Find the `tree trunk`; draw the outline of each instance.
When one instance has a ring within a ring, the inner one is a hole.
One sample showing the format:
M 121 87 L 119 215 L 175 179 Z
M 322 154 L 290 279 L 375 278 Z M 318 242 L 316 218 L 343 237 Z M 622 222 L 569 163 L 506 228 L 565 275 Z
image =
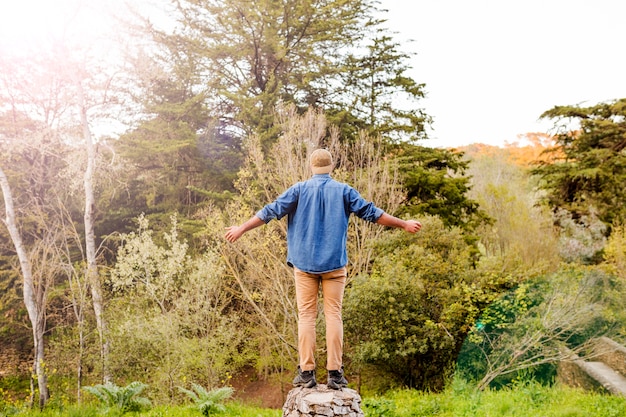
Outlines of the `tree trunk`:
M 33 280 L 32 267 L 26 250 L 23 244 L 16 222 L 12 195 L 8 180 L 3 170 L 0 167 L 0 185 L 3 195 L 5 204 L 6 216 L 4 220 L 17 253 L 23 278 L 23 293 L 24 301 L 33 330 L 34 348 L 35 359 L 34 360 L 34 371 L 37 378 L 39 393 L 39 406 L 43 407 L 49 398 L 47 379 L 44 366 L 44 345 L 45 315 L 37 301 Z
M 87 110 L 84 99 L 84 91 L 81 83 L 79 81 L 78 86 L 78 98 L 81 111 L 81 121 L 87 152 L 87 164 L 84 175 L 85 208 L 84 213 L 85 238 L 87 265 L 86 278 L 91 290 L 92 299 L 97 328 L 99 334 L 101 349 L 102 373 L 104 382 L 111 382 L 111 377 L 108 367 L 108 362 L 109 346 L 106 337 L 106 322 L 104 316 L 103 299 L 96 258 L 97 256 L 94 227 L 94 215 L 95 201 L 93 189 L 93 178 L 95 170 L 96 158 L 96 151 L 88 124 L 87 115 Z

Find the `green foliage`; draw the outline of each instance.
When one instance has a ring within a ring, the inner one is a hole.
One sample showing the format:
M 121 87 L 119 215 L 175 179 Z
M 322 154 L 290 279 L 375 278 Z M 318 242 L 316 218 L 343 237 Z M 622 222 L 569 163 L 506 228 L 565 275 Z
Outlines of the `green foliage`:
M 10 415 L 18 410 L 19 406 L 30 393 L 30 375 L 25 375 L 17 376 L 7 375 L 0 378 L 0 416 L 4 417 L 3 413 Z
M 329 87 L 344 68 L 342 64 L 346 49 L 352 48 L 362 37 L 363 22 L 368 20 L 371 7 L 368 1 L 318 0 L 304 3 L 293 0 L 286 1 L 278 8 L 274 2 L 261 1 L 222 0 L 214 2 L 178 1 L 173 15 L 181 24 L 174 34 L 159 33 L 151 25 L 149 32 L 160 49 L 159 54 L 150 53 L 158 68 L 171 68 L 160 74 L 157 82 L 165 84 L 162 92 L 167 93 L 167 80 L 178 80 L 177 87 L 183 87 L 196 94 L 221 132 L 231 132 L 240 137 L 253 132 L 263 136 L 262 140 L 265 145 L 268 139 L 275 139 L 277 131 L 273 126 L 273 111 L 278 102 L 293 103 L 303 107 L 324 102 L 334 92 Z M 174 94 L 169 94 L 171 104 L 182 103 Z
M 608 240 L 603 253 L 604 258 L 612 273 L 622 278 L 622 280 L 626 279 L 626 226 L 618 224 L 616 224 L 613 228 L 611 235 Z
M 544 383 L 550 383 L 554 376 L 556 363 L 564 358 L 563 348 L 580 351 L 591 338 L 614 332 L 616 321 L 614 316 L 610 313 L 613 308 L 610 294 L 614 293 L 617 285 L 616 278 L 606 274 L 601 268 L 571 266 L 562 268 L 555 273 L 524 282 L 514 290 L 493 302 L 484 312 L 467 339 L 459 356 L 458 370 L 461 375 L 480 381 L 480 387 L 509 384 L 521 375 L 528 373 Z
M 111 369 L 117 376 L 129 379 L 144 374 L 159 400 L 173 400 L 178 393 L 174 386 L 184 384 L 186 379 L 203 380 L 212 385 L 216 384 L 230 372 L 234 372 L 249 360 L 250 346 L 247 330 L 234 306 L 236 302 L 232 291 L 223 277 L 224 271 L 218 255 L 209 251 L 200 256 L 190 257 L 186 243 L 179 240 L 176 221 L 173 217 L 170 232 L 161 236 L 152 232 L 146 219 L 141 217 L 139 230 L 124 236 L 118 254 L 118 262 L 111 272 L 109 284 L 114 291 L 110 306 Z
M 344 72 L 340 75 L 342 80 L 338 87 L 341 93 L 335 101 L 326 103 L 325 108 L 329 122 L 339 127 L 344 139 L 356 139 L 361 131 L 365 131 L 372 137 L 383 137 L 386 143 L 409 142 L 415 143 L 418 139 L 424 139 L 426 135 L 425 126 L 432 120 L 416 105 L 424 96 L 424 84 L 420 84 L 407 75 L 409 55 L 400 51 L 400 44 L 393 41 L 386 29 L 373 28 L 373 38 L 368 40 L 362 52 L 355 52 L 347 55 Z M 398 106 L 402 102 L 406 103 L 404 107 Z
M 0 351 L 5 355 L 17 354 L 22 351 L 27 346 L 29 356 L 32 351 L 32 330 L 23 324 L 28 318 L 21 294 L 21 277 L 17 270 L 12 266 L 14 254 L 10 256 L 0 256 L 0 316 L 3 318 L 0 322 Z M 16 374 L 22 373 L 26 373 L 27 369 L 20 369 L 20 360 L 10 360 L 13 365 L 12 369 L 5 370 Z M 0 229 L 4 228 L 3 235 L 7 228 L 3 227 Z M 7 236 L 5 242 L 10 241 Z
M 273 112 L 280 103 L 295 105 L 301 113 L 312 107 L 326 111 L 330 120 L 342 129 L 342 134 L 346 140 L 356 139 L 363 128 L 373 135 L 381 134 L 386 139 L 419 139 L 424 137 L 424 125 L 430 121 L 422 110 L 416 110 L 415 102 L 424 96 L 423 87 L 406 74 L 408 55 L 399 51 L 399 44 L 393 41 L 378 18 L 377 2 L 369 0 L 315 0 L 304 2 L 297 0 L 282 1 L 279 8 L 273 1 L 250 2 L 241 0 L 197 1 L 177 1 L 172 16 L 179 24 L 174 32 L 160 31 L 152 24 L 144 30 L 154 41 L 149 52 L 149 67 L 154 68 L 142 84 L 151 105 L 147 110 L 172 125 L 170 113 L 208 124 L 197 127 L 197 131 L 219 140 L 212 140 L 218 161 L 248 134 L 258 134 L 266 151 L 281 133 Z M 145 74 L 146 62 L 141 62 L 140 71 Z M 398 105 L 398 97 L 407 103 L 404 107 Z M 228 139 L 219 147 L 220 137 Z M 206 112 L 208 117 L 192 117 Z
M 121 411 L 122 413 L 138 411 L 151 407 L 151 403 L 149 399 L 139 396 L 148 386 L 141 382 L 135 381 L 123 387 L 120 387 L 112 383 L 101 384 L 93 386 L 86 386 L 82 388 L 93 395 L 99 400 L 101 405 L 110 408 L 115 408 Z
M 117 153 L 125 159 L 125 169 L 119 173 L 123 185 L 122 192 L 115 192 L 110 195 L 113 210 L 108 214 L 114 220 L 102 220 L 122 222 L 143 212 L 165 214 L 176 211 L 189 217 L 208 200 L 199 190 L 221 191 L 232 188 L 231 180 L 240 163 L 239 144 L 229 140 L 229 136 L 211 122 L 212 118 L 206 102 L 206 93 L 199 86 L 204 84 L 202 72 L 198 70 L 198 60 L 194 59 L 194 53 L 185 42 L 177 41 L 173 45 L 161 38 L 157 41 L 159 48 L 152 46 L 153 59 L 139 59 L 135 62 L 136 70 L 131 79 L 140 93 L 134 97 L 143 112 L 142 119 L 135 129 L 126 132 L 114 144 Z M 117 231 L 123 231 L 117 223 Z M 151 36 L 160 37 L 153 33 L 147 36 Z
M 595 209 L 599 219 L 606 224 L 626 221 L 626 190 L 623 185 L 626 181 L 626 142 L 624 138 L 626 134 L 626 100 L 625 98 L 588 107 L 568 106 L 558 106 L 545 112 L 541 117 L 554 119 L 562 125 L 555 137 L 558 152 L 562 153 L 564 157 L 552 163 L 541 165 L 533 171 L 543 179 L 541 186 L 548 192 L 547 201 L 554 208 L 560 208 L 572 213 L 572 218 L 577 219 Z
M 348 354 L 357 364 L 373 363 L 397 376 L 405 386 L 438 390 L 443 388 L 446 376 L 451 373 L 464 338 L 485 307 L 512 284 L 513 277 L 474 268 L 469 245 L 464 241 L 460 229 L 448 229 L 435 217 L 424 217 L 422 231 L 415 235 L 392 233 L 378 245 L 371 274 L 358 276 L 346 292 L 344 310 L 347 344 L 353 347 Z
M 516 320 L 525 316 L 530 309 L 540 304 L 543 300 L 549 285 L 547 281 L 535 280 L 525 282 L 498 298 L 485 309 L 466 339 L 458 358 L 456 372 L 462 377 L 474 381 L 479 381 L 488 371 L 488 362 L 485 356 L 492 352 L 491 344 L 497 336 L 511 329 Z M 513 380 L 514 376 L 496 381 L 496 386 Z M 548 382 L 553 375 L 549 374 L 542 382 Z
M 396 390 L 388 392 L 383 396 L 363 398 L 362 409 L 366 416 L 409 417 L 526 417 L 531 416 L 554 417 L 621 417 L 626 414 L 626 403 L 621 397 L 589 393 L 561 386 L 547 387 L 531 382 L 524 381 L 512 388 L 500 390 L 477 391 L 475 387 L 461 380 L 456 379 L 442 392 L 436 394 L 413 390 Z M 33 417 L 93 417 L 97 416 L 118 417 L 120 412 L 109 411 L 105 412 L 88 405 L 66 407 L 62 409 L 47 408 L 42 411 L 21 408 L 7 409 L 0 408 L 0 416 Z M 227 417 L 280 417 L 283 410 L 257 408 L 229 402 L 223 415 Z M 137 417 L 189 417 L 189 408 L 182 406 L 157 406 L 150 410 L 133 413 Z
M 420 146 L 405 145 L 398 147 L 396 157 L 402 185 L 406 192 L 406 201 L 400 212 L 412 215 L 428 215 L 439 216 L 447 227 L 459 227 L 470 235 L 479 225 L 490 222 L 489 216 L 481 209 L 476 201 L 467 196 L 470 189 L 470 178 L 465 175 L 468 168 L 468 162 L 463 159 L 463 155 L 449 150 L 429 148 Z
M 614 322 L 616 325 L 617 340 L 626 340 L 626 311 L 624 308 L 624 301 L 626 298 L 626 227 L 623 225 L 614 225 L 612 232 L 603 251 L 604 262 L 600 267 L 610 276 L 614 277 L 605 290 L 603 295 L 605 302 L 603 303 L 606 307 L 603 313 L 607 320 Z
M 511 152 L 505 149 L 499 149 L 495 152 L 485 155 L 476 152 L 469 161 L 468 175 L 471 179 L 468 197 L 478 203 L 480 207 L 493 221 L 480 226 L 474 231 L 479 237 L 479 245 L 482 255 L 502 263 L 503 267 L 509 271 L 523 271 L 527 278 L 554 269 L 560 263 L 558 237 L 554 231 L 553 217 L 547 208 L 539 203 L 539 195 L 536 191 L 536 185 L 533 177 L 529 174 L 528 169 L 512 162 Z
M 192 115 L 184 114 L 172 120 L 161 114 L 155 119 L 143 122 L 136 130 L 126 133 L 114 145 L 116 150 L 125 160 L 125 169 L 118 173 L 120 181 L 124 182 L 124 192 L 114 192 L 106 196 L 112 201 L 103 201 L 103 207 L 111 207 L 110 215 L 113 219 L 101 219 L 109 227 L 114 227 L 121 232 L 120 223 L 142 212 L 153 214 L 175 212 L 192 214 L 198 207 L 205 205 L 208 197 L 198 190 L 222 191 L 233 188 L 231 182 L 235 170 L 240 163 L 240 157 L 233 157 L 225 153 L 220 145 L 196 133 L 206 119 L 196 120 L 188 120 Z
M 170 232 L 163 235 L 164 245 L 160 245 L 153 237 L 153 232 L 149 228 L 149 222 L 142 214 L 138 219 L 139 228 L 137 233 L 133 232 L 121 236 L 122 244 L 118 249 L 117 261 L 111 275 L 110 281 L 115 291 L 120 291 L 131 288 L 140 296 L 149 299 L 152 304 L 157 306 L 165 313 L 173 303 L 178 290 L 184 279 L 189 268 L 190 258 L 187 253 L 188 244 L 178 239 L 178 229 L 176 216 L 171 217 L 172 226 Z
M 391 415 L 395 410 L 395 404 L 390 400 L 383 398 L 365 398 L 362 403 L 363 409 L 368 411 L 368 416 L 377 417 L 387 416 Z
M 223 387 L 211 390 L 210 391 L 198 384 L 192 382 L 192 391 L 179 386 L 179 390 L 188 396 L 194 403 L 196 408 L 201 412 L 203 416 L 207 416 L 218 413 L 222 413 L 226 411 L 223 401 L 231 397 L 234 391 L 232 387 Z

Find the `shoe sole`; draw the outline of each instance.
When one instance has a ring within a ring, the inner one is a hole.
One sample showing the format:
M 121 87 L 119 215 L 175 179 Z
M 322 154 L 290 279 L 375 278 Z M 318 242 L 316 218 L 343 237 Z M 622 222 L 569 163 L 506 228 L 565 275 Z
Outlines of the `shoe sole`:
M 294 388 L 295 387 L 312 388 L 316 386 L 317 384 L 315 380 L 310 381 L 305 383 L 301 383 L 293 384 Z
M 343 388 L 347 386 L 343 384 L 338 384 L 331 380 L 329 380 L 327 384 L 327 385 L 330 389 L 337 390 L 338 390 Z

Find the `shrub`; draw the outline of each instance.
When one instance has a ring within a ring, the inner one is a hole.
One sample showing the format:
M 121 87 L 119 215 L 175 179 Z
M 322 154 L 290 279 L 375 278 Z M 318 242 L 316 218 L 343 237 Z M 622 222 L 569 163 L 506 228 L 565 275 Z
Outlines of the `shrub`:
M 452 372 L 457 355 L 468 332 L 488 304 L 510 286 L 511 276 L 481 270 L 474 267 L 471 246 L 465 242 L 461 230 L 445 228 L 439 219 L 426 216 L 422 221 L 423 229 L 419 234 L 389 233 L 383 244 L 378 247 L 371 274 L 358 276 L 347 290 L 344 308 L 347 342 L 351 347 L 348 354 L 358 368 L 364 364 L 373 364 L 398 376 L 404 385 L 424 389 L 442 390 L 446 376 Z
M 614 285 L 614 277 L 607 274 L 600 268 L 591 266 L 577 266 L 572 264 L 561 268 L 556 272 L 519 285 L 516 289 L 490 305 L 472 330 L 460 355 L 459 369 L 464 375 L 481 380 L 480 384 L 482 388 L 510 383 L 520 376 L 537 378 L 543 382 L 550 382 L 555 373 L 554 365 L 568 355 L 566 348 L 575 352 L 584 351 L 587 342 L 592 338 L 607 334 L 615 326 L 615 322 L 605 311 L 610 299 L 607 295 Z

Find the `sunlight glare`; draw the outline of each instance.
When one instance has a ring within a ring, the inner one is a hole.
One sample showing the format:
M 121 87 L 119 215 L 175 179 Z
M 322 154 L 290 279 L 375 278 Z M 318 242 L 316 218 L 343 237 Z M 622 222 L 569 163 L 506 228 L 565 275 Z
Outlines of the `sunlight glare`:
M 98 0 L 2 0 L 0 4 L 0 50 L 22 53 L 32 49 L 38 49 L 51 42 L 57 40 L 73 43 L 87 42 L 97 36 L 106 36 L 107 29 L 111 33 L 112 20 L 110 12 L 116 9 L 122 2 L 115 0 L 104 1 Z

